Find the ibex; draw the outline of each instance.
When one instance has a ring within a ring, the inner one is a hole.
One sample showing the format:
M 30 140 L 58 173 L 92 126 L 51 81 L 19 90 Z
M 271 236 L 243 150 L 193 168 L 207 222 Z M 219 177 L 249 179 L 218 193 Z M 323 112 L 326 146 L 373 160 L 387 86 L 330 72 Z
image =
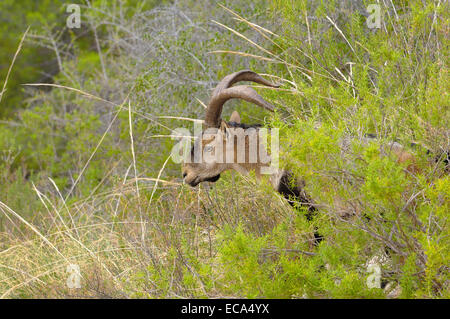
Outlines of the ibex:
M 259 180 L 261 170 L 270 166 L 270 158 L 261 148 L 262 143 L 256 142 L 257 148 L 251 149 L 250 145 L 253 137 L 260 139 L 260 125 L 248 125 L 241 123 L 239 114 L 234 110 L 229 121 L 223 121 L 221 117 L 223 106 L 230 99 L 241 99 L 255 104 L 269 111 L 274 111 L 274 106 L 267 102 L 254 90 L 250 87 L 245 85 L 233 86 L 236 82 L 249 81 L 275 88 L 280 86 L 268 81 L 256 73 L 249 70 L 243 70 L 226 76 L 215 88 L 207 108 L 204 123 L 204 132 L 197 138 L 188 158 L 184 163 L 182 169 L 184 182 L 194 187 L 202 182 L 215 182 L 220 178 L 220 174 L 227 170 L 234 170 L 246 175 L 253 169 Z M 275 170 L 271 176 L 270 180 L 275 189 L 286 198 L 291 205 L 298 203 L 305 205 L 310 213 L 307 215 L 308 219 L 312 218 L 312 213 L 315 209 L 311 201 L 303 189 L 303 181 L 299 179 L 294 182 L 291 172 L 283 170 Z M 220 151 L 226 159 L 228 154 L 232 161 L 198 160 L 204 154 Z M 244 149 L 238 149 L 239 143 L 228 143 L 230 139 L 243 141 Z M 256 160 L 251 161 L 252 154 Z M 240 154 L 244 160 L 239 160 Z
M 186 183 L 194 187 L 202 182 L 215 182 L 220 178 L 220 174 L 227 170 L 234 170 L 247 175 L 253 169 L 259 179 L 260 171 L 270 165 L 270 157 L 265 153 L 261 151 L 261 143 L 257 143 L 257 148 L 250 148 L 252 137 L 260 138 L 259 132 L 262 128 L 258 125 L 247 125 L 241 123 L 239 114 L 234 110 L 229 121 L 223 121 L 221 117 L 223 106 L 230 99 L 241 99 L 255 104 L 269 111 L 274 111 L 274 106 L 267 102 L 254 90 L 247 85 L 232 86 L 241 81 L 249 81 L 275 88 L 280 86 L 268 81 L 256 73 L 249 70 L 244 70 L 226 76 L 215 88 L 206 110 L 203 132 L 196 140 L 191 150 L 189 158 L 185 159 L 182 169 L 183 178 Z M 311 220 L 316 210 L 312 201 L 304 190 L 304 181 L 300 178 L 295 178 L 288 170 L 275 170 L 270 178 L 271 182 L 276 191 L 285 197 L 292 206 L 299 204 L 307 209 L 307 219 Z M 408 162 L 407 170 L 414 174 L 417 170 L 414 156 L 405 150 L 403 146 L 396 142 L 388 143 L 389 152 L 395 155 L 399 163 Z M 219 152 L 223 158 L 227 158 L 227 161 L 219 161 L 213 156 L 208 162 L 201 156 Z M 345 139 L 340 143 L 343 150 L 349 146 L 349 139 Z M 239 150 L 239 143 L 235 143 L 235 139 L 243 141 L 244 148 Z M 375 136 L 367 135 L 364 139 L 368 141 Z M 316 241 L 320 239 L 319 235 L 315 233 Z M 249 161 L 252 156 L 257 160 Z M 232 139 L 233 143 L 227 143 Z

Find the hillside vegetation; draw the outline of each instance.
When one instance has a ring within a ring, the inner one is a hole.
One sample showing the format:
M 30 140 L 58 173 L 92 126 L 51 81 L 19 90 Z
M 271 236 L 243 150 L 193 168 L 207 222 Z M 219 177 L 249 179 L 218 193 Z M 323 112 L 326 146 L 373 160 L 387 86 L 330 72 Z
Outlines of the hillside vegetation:
M 234 1 L 184 0 L 176 1 L 92 0 L 81 3 L 81 29 L 67 29 L 65 1 L 45 1 L 25 15 L 14 1 L 1 2 L 0 57 L 0 283 L 1 298 L 218 298 L 449 298 L 450 239 L 449 235 L 450 185 L 448 154 L 450 147 L 450 116 L 448 64 L 449 7 L 447 1 L 382 1 L 380 28 L 367 27 L 369 1 L 288 1 L 280 0 Z M 213 88 L 226 74 L 248 68 L 282 84 L 281 89 L 254 88 L 277 108 L 272 114 L 240 100 L 226 103 L 223 118 L 238 110 L 244 123 L 260 123 L 280 130 L 280 164 L 305 179 L 307 191 L 319 211 L 312 222 L 307 220 L 302 207 L 294 209 L 264 181 L 228 172 L 215 184 L 204 183 L 194 189 L 182 183 L 180 165 L 170 160 L 173 130 L 180 127 L 193 129 L 193 119 L 201 119 Z M 399 164 L 387 145 L 394 140 L 402 144 L 416 157 L 416 161 Z M 370 261 L 378 260 L 381 271 L 381 288 L 369 288 Z M 81 288 L 68 287 L 68 265 L 80 266 Z M 317 247 L 311 244 L 315 229 L 326 238 Z M 362 141 L 368 133 L 379 137 L 368 144 Z M 339 143 L 350 136 L 350 141 L 343 150 Z M 406 168 L 413 163 L 418 168 L 412 172 Z

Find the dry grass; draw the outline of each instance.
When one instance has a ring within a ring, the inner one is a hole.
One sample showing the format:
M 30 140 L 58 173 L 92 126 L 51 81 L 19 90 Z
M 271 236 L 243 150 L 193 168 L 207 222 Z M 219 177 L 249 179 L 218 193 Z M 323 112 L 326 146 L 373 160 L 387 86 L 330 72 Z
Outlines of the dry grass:
M 11 63 L 6 76 L 5 80 L 3 84 L 3 87 L 0 93 L 0 103 L 2 100 L 2 98 L 6 90 L 6 88 L 12 69 L 15 63 L 16 59 L 20 52 L 24 41 L 29 31 L 30 27 L 28 27 L 24 33 L 20 41 L 17 49 Z
M 217 187 L 222 194 L 218 195 L 218 190 L 203 186 L 196 190 L 181 186 L 165 184 L 155 197 L 148 196 L 155 187 L 147 184 L 145 180 L 139 179 L 119 184 L 108 193 L 89 197 L 66 206 L 60 197 L 49 198 L 41 194 L 46 210 L 37 212 L 31 223 L 3 204 L 0 208 L 22 232 L 20 236 L 17 231 L 1 233 L 0 296 L 4 298 L 30 297 L 41 298 L 74 298 L 81 297 L 96 298 L 167 297 L 171 298 L 200 296 L 213 297 L 223 297 L 219 289 L 202 287 L 202 278 L 189 263 L 191 254 L 206 264 L 217 264 L 215 257 L 219 243 L 215 235 L 226 225 L 237 225 L 242 223 L 254 232 L 263 235 L 289 214 L 290 210 L 281 199 L 259 196 L 253 193 L 254 185 L 251 181 L 240 180 L 239 189 L 248 196 L 240 197 L 235 188 L 227 187 L 227 180 Z M 170 267 L 173 271 L 169 290 L 162 290 L 151 278 L 149 267 L 156 273 Z M 66 284 L 69 274 L 66 267 L 70 264 L 78 264 L 82 273 L 81 289 L 69 289 Z M 198 281 L 198 287 L 190 289 L 183 282 L 183 271 L 191 272 Z M 220 265 L 216 265 L 215 270 L 220 279 Z M 135 184 L 139 183 L 140 196 Z M 177 258 L 172 258 L 175 250 Z M 115 213 L 102 214 L 106 211 Z

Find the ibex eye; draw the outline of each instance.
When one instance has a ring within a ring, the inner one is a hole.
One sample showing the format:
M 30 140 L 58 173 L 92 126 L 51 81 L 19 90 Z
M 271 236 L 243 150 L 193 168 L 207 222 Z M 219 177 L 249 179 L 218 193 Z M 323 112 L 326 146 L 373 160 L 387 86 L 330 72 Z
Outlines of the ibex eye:
M 204 151 L 207 152 L 211 152 L 215 149 L 214 148 L 212 145 L 208 145 L 204 147 Z

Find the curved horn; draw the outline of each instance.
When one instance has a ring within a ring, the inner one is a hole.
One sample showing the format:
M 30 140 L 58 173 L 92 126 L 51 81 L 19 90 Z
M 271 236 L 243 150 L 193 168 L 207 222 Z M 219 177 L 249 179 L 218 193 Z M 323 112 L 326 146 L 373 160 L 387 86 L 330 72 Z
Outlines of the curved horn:
M 249 87 L 244 85 L 240 86 L 230 87 L 234 84 L 241 81 L 252 81 L 267 86 L 276 88 L 280 86 L 280 85 L 273 84 L 254 72 L 249 70 L 244 70 L 242 71 L 236 72 L 225 77 L 217 86 L 214 90 L 206 111 L 205 120 L 205 125 L 208 127 L 219 127 L 221 122 L 220 116 L 221 116 L 223 106 L 226 101 L 233 98 L 239 98 L 255 104 L 271 111 L 273 111 L 274 107 L 260 96 L 256 91 Z

